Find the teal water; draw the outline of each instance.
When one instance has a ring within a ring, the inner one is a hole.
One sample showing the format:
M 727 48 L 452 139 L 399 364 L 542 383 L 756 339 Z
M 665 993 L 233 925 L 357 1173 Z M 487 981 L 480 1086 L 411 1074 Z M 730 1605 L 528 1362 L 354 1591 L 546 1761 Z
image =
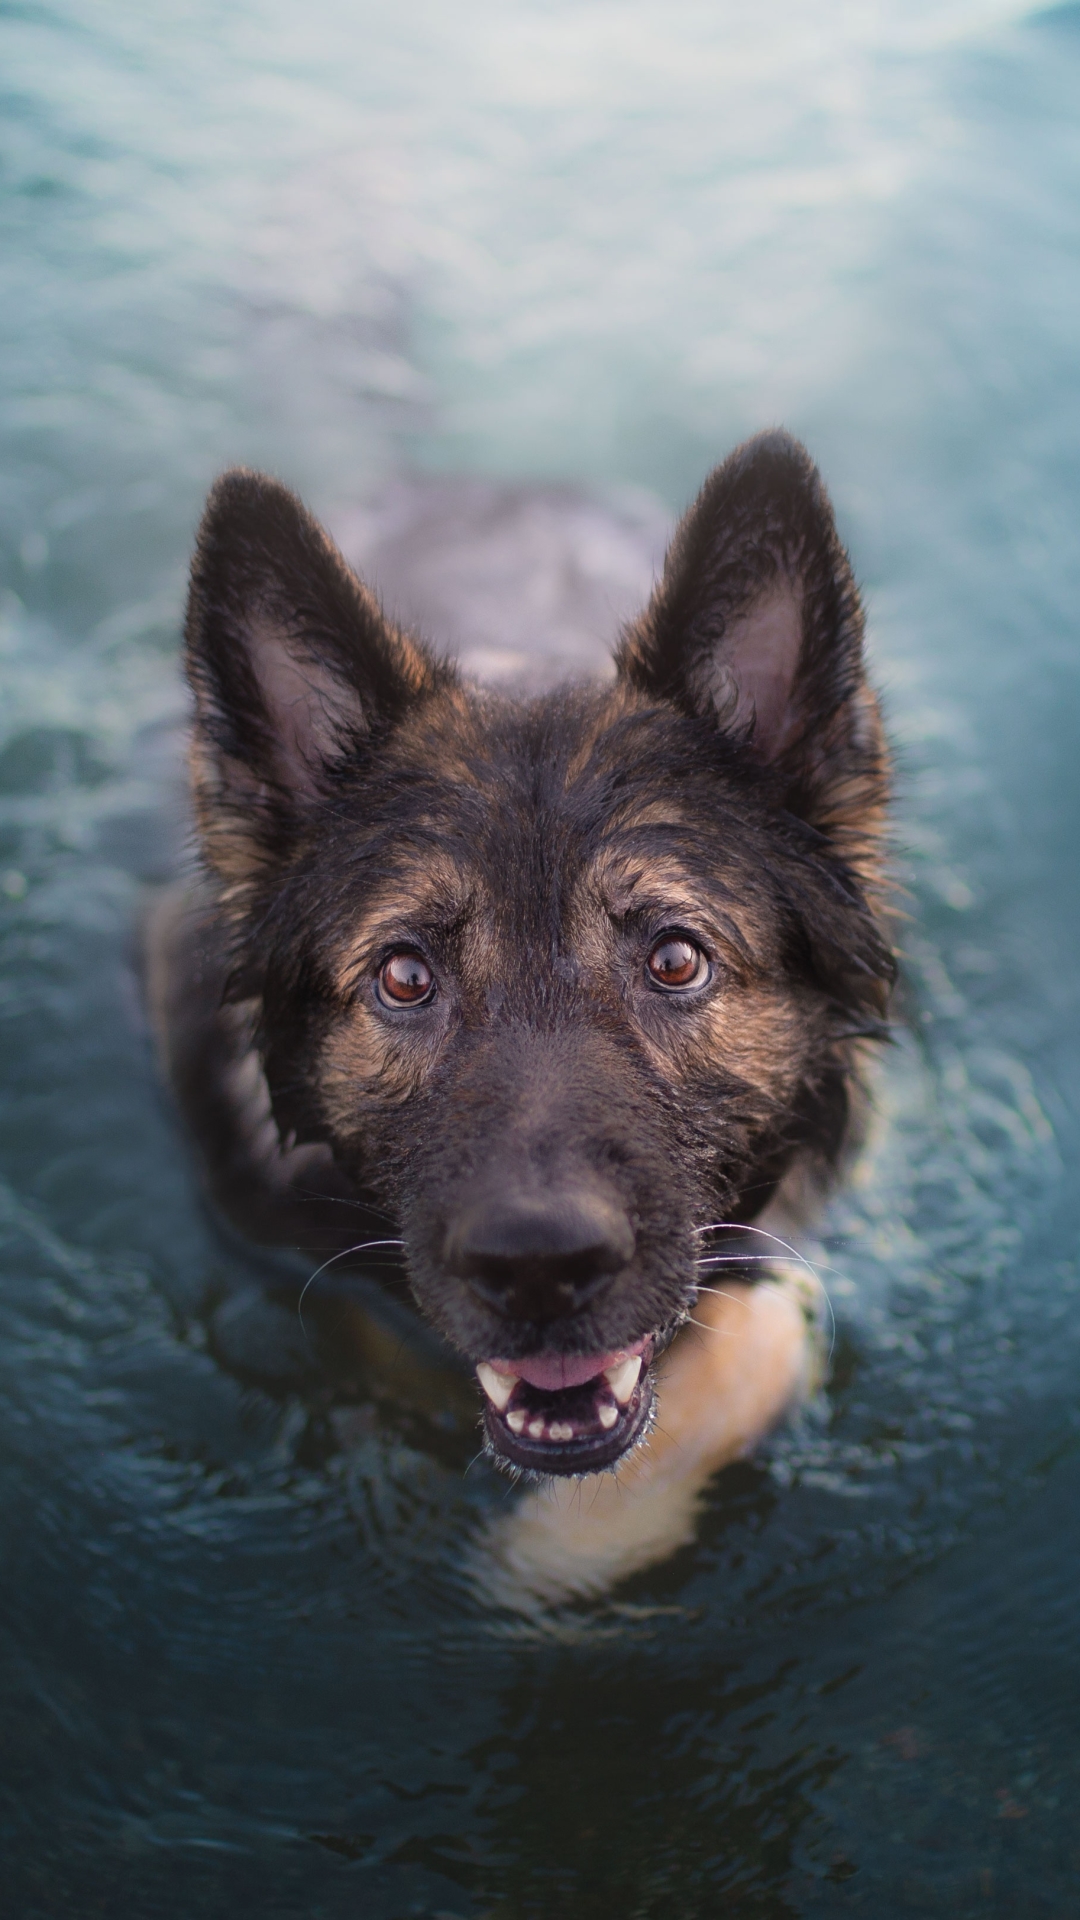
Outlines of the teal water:
M 13 1914 L 428 1916 L 510 1920 L 827 1915 L 1073 1916 L 1079 1907 L 1080 1450 L 1078 726 L 1080 722 L 1080 10 L 964 0 L 912 4 L 465 0 L 457 7 L 187 0 L 157 14 L 124 1 L 0 4 L 0 580 L 0 1046 L 0 1498 L 3 1514 L 1 1758 L 4 1878 Z M 781 419 L 822 463 L 868 594 L 876 669 L 901 757 L 900 868 L 907 891 L 905 1025 L 884 1066 L 873 1149 L 829 1219 L 837 1349 L 827 1398 L 751 1463 L 715 1482 L 698 1544 L 601 1600 L 522 1619 L 477 1601 L 467 1551 L 506 1489 L 470 1461 L 473 1439 L 366 1379 L 228 1332 L 259 1265 L 208 1225 L 142 1029 L 131 956 L 140 899 L 176 860 L 177 630 L 191 530 L 212 474 L 236 459 L 274 468 L 331 517 L 403 471 L 647 488 L 674 512 L 739 436 Z

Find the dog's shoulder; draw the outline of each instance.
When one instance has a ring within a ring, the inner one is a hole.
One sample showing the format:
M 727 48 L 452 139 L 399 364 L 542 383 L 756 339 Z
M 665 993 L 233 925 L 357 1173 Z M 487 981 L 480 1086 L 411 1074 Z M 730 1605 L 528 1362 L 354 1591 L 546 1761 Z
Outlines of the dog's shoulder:
M 145 912 L 141 932 L 141 957 L 145 999 L 162 1072 L 186 1128 L 197 1149 L 205 1189 L 220 1214 L 246 1237 L 262 1245 L 334 1250 L 356 1238 L 356 1195 L 324 1145 L 282 1143 L 274 1118 L 255 1034 L 256 1003 L 230 1000 L 228 992 L 232 961 L 227 930 L 208 883 L 199 878 L 182 880 L 160 890 Z

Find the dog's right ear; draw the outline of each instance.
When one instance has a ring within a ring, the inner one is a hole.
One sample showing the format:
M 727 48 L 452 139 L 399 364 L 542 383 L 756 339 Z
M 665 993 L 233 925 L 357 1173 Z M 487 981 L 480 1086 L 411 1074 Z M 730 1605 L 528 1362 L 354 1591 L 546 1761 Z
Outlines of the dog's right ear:
M 198 535 L 192 568 L 186 627 L 186 664 L 196 703 L 192 765 L 198 825 L 209 864 L 228 885 L 242 890 L 293 846 L 314 803 L 331 789 L 334 773 L 397 722 L 414 702 L 449 672 L 386 620 L 375 598 L 354 574 L 324 531 L 289 490 L 263 475 L 236 469 L 220 477 L 210 495 Z
M 624 636 L 617 657 L 619 671 L 629 685 L 718 727 L 772 774 L 787 809 L 827 835 L 866 877 L 874 872 L 889 769 L 876 701 L 865 676 L 861 602 L 823 483 L 806 450 L 785 433 L 773 430 L 743 444 L 712 474 L 675 532 L 661 579 L 644 614 Z

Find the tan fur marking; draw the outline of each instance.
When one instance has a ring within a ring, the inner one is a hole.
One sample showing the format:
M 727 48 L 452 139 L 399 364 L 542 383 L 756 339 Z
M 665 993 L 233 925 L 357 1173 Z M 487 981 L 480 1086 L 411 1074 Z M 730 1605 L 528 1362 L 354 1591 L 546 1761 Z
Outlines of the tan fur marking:
M 403 1104 L 422 1085 L 431 1064 L 431 1050 L 418 1048 L 387 1028 L 372 1009 L 358 1005 L 350 1018 L 331 1033 L 324 1048 L 321 1063 L 321 1086 L 326 1111 L 331 1123 L 344 1138 L 355 1134 L 360 1116 L 360 1097 L 377 1089 L 382 1097 L 395 1105 Z
M 460 1005 L 466 1012 L 476 1007 L 503 965 L 492 904 L 483 891 L 479 876 L 462 869 L 448 856 L 417 851 L 415 870 L 384 889 L 368 906 L 335 968 L 334 983 L 342 1000 L 351 1002 L 325 1043 L 321 1060 L 323 1097 L 331 1122 L 348 1134 L 357 1126 L 360 1093 L 374 1093 L 401 1105 L 419 1088 L 434 1066 L 445 1029 L 392 1027 L 382 1020 L 363 992 L 364 977 L 384 948 L 409 937 L 410 926 L 461 921 L 457 934 L 461 966 L 456 983 Z
M 663 902 L 664 916 L 671 922 L 683 922 L 728 951 L 732 944 L 730 929 L 733 922 L 752 961 L 763 965 L 769 949 L 770 927 L 758 923 L 747 908 L 725 900 L 722 917 L 712 906 L 706 894 L 689 878 L 677 855 L 636 855 L 617 844 L 601 848 L 578 889 L 572 907 L 572 923 L 581 948 L 599 954 L 596 942 L 610 920 L 616 921 L 651 903 Z M 634 816 L 634 824 L 665 824 L 674 817 L 674 810 L 657 802 L 658 821 L 649 822 L 650 806 Z M 745 966 L 745 955 L 732 953 L 732 965 Z
M 268 863 L 257 832 L 257 815 L 265 799 L 265 790 L 240 761 L 224 759 L 195 731 L 189 750 L 189 761 L 198 830 L 207 861 L 226 886 L 221 902 L 227 914 L 242 913 L 248 888 Z M 242 795 L 247 805 L 243 811 L 230 796 Z
M 633 688 L 624 681 L 616 681 L 607 692 L 604 701 L 597 706 L 576 747 L 568 757 L 564 779 L 564 790 L 568 791 L 587 772 L 597 745 L 609 728 L 628 713 L 645 709 L 649 703 Z
M 394 757 L 404 762 L 419 760 L 436 768 L 441 778 L 450 784 L 476 790 L 483 786 L 471 754 L 484 754 L 483 701 L 478 701 L 475 691 L 456 686 L 441 689 L 438 701 L 422 705 L 401 723 L 391 748 Z
M 395 939 L 407 938 L 411 927 L 438 921 L 448 923 L 465 914 L 474 903 L 478 888 L 477 878 L 464 871 L 444 853 L 417 848 L 414 855 L 415 864 L 370 898 L 334 965 L 332 980 L 342 999 L 354 993 L 360 977 L 372 963 L 379 949 Z
M 616 934 L 612 923 L 644 903 L 663 901 L 664 918 L 698 932 L 731 960 L 731 979 L 702 1001 L 698 1016 L 690 1023 L 637 1024 L 638 1035 L 655 1068 L 666 1078 L 689 1076 L 700 1070 L 703 1054 L 709 1053 L 718 1065 L 748 1084 L 767 1104 L 786 1102 L 796 1090 L 805 1064 L 809 1040 L 803 1011 L 793 1003 L 790 991 L 773 984 L 765 974 L 771 928 L 757 921 L 745 905 L 736 914 L 725 901 L 725 914 L 735 919 L 749 955 L 733 951 L 730 934 L 714 913 L 707 897 L 693 887 L 676 856 L 638 859 L 617 849 L 602 849 L 571 903 L 571 930 L 576 953 L 599 979 L 612 976 L 616 962 Z

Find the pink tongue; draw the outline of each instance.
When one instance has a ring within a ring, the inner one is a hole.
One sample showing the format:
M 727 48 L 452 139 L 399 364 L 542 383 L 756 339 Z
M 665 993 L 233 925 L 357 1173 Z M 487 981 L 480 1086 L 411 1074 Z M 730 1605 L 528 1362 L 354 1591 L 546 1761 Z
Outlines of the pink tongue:
M 518 1375 L 530 1385 L 542 1391 L 558 1391 L 581 1385 L 626 1358 L 629 1352 L 639 1351 L 642 1343 L 633 1348 L 581 1357 L 554 1354 L 532 1356 L 526 1359 L 511 1361 L 493 1360 L 490 1364 L 499 1371 Z

